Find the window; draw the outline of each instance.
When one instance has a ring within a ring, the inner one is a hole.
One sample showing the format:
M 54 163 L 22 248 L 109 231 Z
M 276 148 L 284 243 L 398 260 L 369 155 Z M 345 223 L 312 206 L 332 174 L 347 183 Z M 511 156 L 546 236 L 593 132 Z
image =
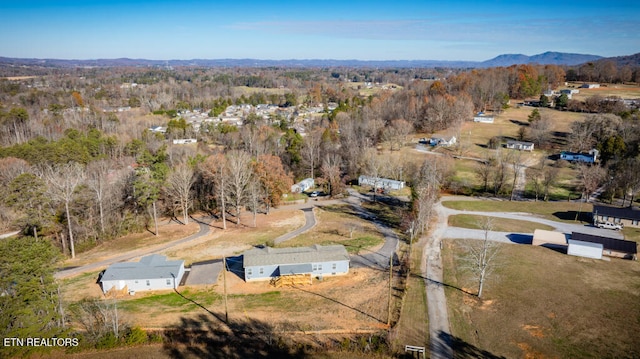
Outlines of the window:
M 318 270 L 321 271 L 322 269 L 322 264 L 318 264 Z
M 146 285 L 149 286 L 150 286 L 150 280 L 146 280 Z
M 167 278 L 166 281 L 166 285 L 171 285 L 171 279 Z
M 337 269 L 337 265 L 338 264 L 334 263 L 332 265 L 332 270 L 336 270 Z
M 261 274 L 261 276 L 264 272 L 263 268 L 261 267 L 259 270 L 259 274 Z
M 247 275 L 250 276 L 252 275 L 252 270 L 251 268 L 247 268 Z
M 317 264 L 313 264 L 312 266 L 312 270 L 315 271 L 319 270 L 318 269 L 318 265 Z

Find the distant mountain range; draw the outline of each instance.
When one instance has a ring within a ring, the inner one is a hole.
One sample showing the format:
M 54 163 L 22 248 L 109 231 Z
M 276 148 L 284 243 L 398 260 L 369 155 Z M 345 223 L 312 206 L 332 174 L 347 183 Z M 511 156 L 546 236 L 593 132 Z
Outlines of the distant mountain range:
M 534 64 L 576 65 L 605 58 L 595 55 L 552 52 L 546 52 L 541 54 L 530 56 L 519 54 L 508 54 L 500 55 L 492 59 L 480 62 L 476 61 L 449 61 L 427 60 L 387 60 L 379 61 L 319 59 L 297 60 L 219 59 L 165 60 L 131 59 L 127 58 L 109 59 L 81 60 L 46 59 L 33 59 L 0 57 L 0 67 L 20 67 L 24 66 L 73 68 L 80 67 L 179 67 L 184 66 L 207 67 L 293 67 L 297 68 L 312 67 L 365 67 L 388 68 L 432 68 L 437 67 L 460 68 L 480 68 L 506 66 L 518 64 Z M 628 56 L 629 60 L 639 64 L 638 54 Z

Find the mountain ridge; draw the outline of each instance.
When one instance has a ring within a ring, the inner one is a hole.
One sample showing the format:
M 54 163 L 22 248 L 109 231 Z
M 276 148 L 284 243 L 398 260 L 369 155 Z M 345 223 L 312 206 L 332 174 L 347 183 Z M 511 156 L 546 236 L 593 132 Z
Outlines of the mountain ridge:
M 533 64 L 576 65 L 588 62 L 602 60 L 607 58 L 596 55 L 554 52 L 549 51 L 541 54 L 529 56 L 521 54 L 502 54 L 488 60 L 480 61 L 419 60 L 362 60 L 304 59 L 267 60 L 244 58 L 246 59 L 237 59 L 225 58 L 221 59 L 157 60 L 125 58 L 79 60 L 69 59 L 48 59 L 0 57 L 0 66 L 10 66 L 67 67 L 71 68 L 84 67 L 182 67 L 186 66 L 207 67 L 289 67 L 297 68 L 312 67 L 369 67 L 406 68 L 413 67 L 432 68 L 436 67 L 461 68 L 502 67 L 521 64 Z

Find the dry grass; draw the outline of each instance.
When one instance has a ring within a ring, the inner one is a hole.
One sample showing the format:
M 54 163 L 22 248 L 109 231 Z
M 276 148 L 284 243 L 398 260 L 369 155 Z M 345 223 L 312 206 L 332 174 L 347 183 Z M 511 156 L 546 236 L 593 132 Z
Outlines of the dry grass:
M 625 99 L 633 99 L 640 98 L 640 89 L 637 85 L 615 84 L 609 84 L 605 86 L 607 87 L 602 86 L 596 89 L 588 89 L 580 88 L 580 93 L 572 95 L 572 99 L 583 101 L 592 96 L 597 95 L 602 97 L 606 97 L 615 96 Z M 581 83 L 571 83 L 570 86 L 580 87 Z
M 503 232 L 510 232 L 533 233 L 535 229 L 554 230 L 554 227 L 534 222 L 516 220 L 504 218 L 500 218 L 499 220 L 494 221 L 493 227 L 492 231 Z M 457 215 L 449 216 L 448 221 L 448 225 L 450 226 L 474 229 L 482 229 L 483 219 L 488 217 L 476 215 L 461 214 Z
M 635 336 L 640 328 L 640 265 L 635 261 L 613 259 L 609 261 L 588 259 L 565 255 L 545 248 L 522 245 L 501 245 L 501 266 L 485 287 L 485 297 L 482 301 L 455 288 L 463 288 L 470 285 L 467 275 L 457 269 L 462 240 L 447 241 L 444 252 L 445 282 L 454 287 L 447 289 L 448 303 L 453 334 L 465 342 L 494 354 L 509 357 L 573 358 L 578 357 L 638 357 L 640 353 L 640 343 Z

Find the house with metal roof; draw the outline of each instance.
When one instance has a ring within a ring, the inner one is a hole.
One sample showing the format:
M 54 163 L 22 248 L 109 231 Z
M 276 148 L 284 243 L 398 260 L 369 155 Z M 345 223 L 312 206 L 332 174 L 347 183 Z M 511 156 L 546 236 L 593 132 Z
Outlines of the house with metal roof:
M 375 188 L 380 188 L 384 189 L 397 190 L 404 188 L 405 184 L 405 181 L 399 181 L 385 178 L 369 176 L 364 175 L 360 175 L 358 179 L 358 186 L 371 186 Z
M 168 261 L 166 257 L 162 255 L 155 254 L 143 257 L 138 262 L 127 262 L 115 263 L 108 267 L 102 275 L 99 281 L 104 294 L 111 290 L 122 290 L 127 289 L 129 293 L 134 293 L 137 291 L 167 289 L 173 289 L 177 287 L 185 273 L 184 260 Z
M 599 205 L 593 205 L 593 220 L 595 224 L 599 223 L 608 222 L 622 224 L 620 225 L 631 227 L 640 227 L 640 209 L 632 207 L 623 207 L 625 208 Z
M 506 148 L 520 150 L 529 151 L 533 151 L 534 147 L 534 143 L 530 142 L 519 141 L 509 140 L 506 144 Z
M 345 247 L 341 245 L 332 245 L 326 246 L 314 245 L 309 247 L 299 247 L 277 248 L 268 247 L 260 248 L 253 248 L 243 253 L 243 262 L 245 281 L 252 281 L 267 280 L 281 276 L 307 274 L 318 277 L 348 274 L 350 259 Z
M 580 153 L 565 151 L 561 152 L 560 159 L 572 162 L 592 163 L 596 163 L 599 153 L 598 149 L 593 149 L 586 153 Z
M 576 232 L 572 232 L 571 239 L 578 241 L 603 244 L 603 255 L 620 258 L 637 260 L 637 244 L 636 242 L 601 236 Z

